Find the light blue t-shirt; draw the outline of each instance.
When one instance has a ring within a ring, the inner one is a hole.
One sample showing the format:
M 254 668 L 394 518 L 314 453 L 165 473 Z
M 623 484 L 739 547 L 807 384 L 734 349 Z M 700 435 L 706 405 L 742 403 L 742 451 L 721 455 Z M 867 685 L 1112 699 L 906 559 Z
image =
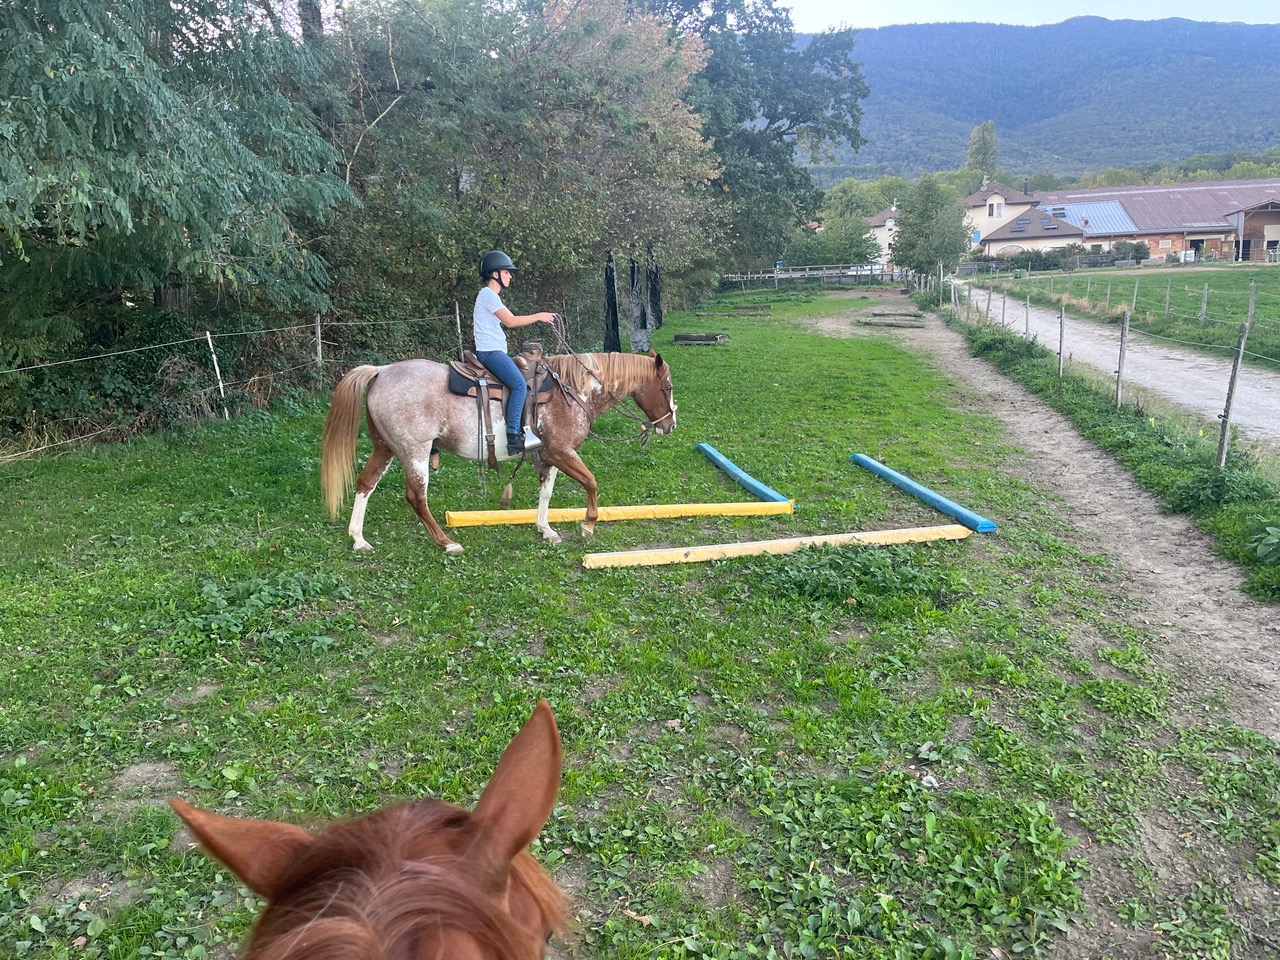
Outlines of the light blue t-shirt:
M 486 284 L 478 293 L 473 312 L 473 328 L 477 352 L 494 351 L 507 351 L 508 346 L 504 327 L 496 315 L 498 311 L 505 308 L 499 294 Z

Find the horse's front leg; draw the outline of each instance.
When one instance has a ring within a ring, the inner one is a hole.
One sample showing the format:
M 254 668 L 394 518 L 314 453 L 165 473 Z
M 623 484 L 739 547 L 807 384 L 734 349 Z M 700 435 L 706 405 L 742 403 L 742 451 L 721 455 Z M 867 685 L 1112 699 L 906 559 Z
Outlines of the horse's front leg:
M 546 541 L 552 543 L 559 543 L 562 537 L 550 526 L 548 518 L 549 505 L 558 472 L 557 468 L 544 462 L 544 466 L 540 476 L 539 489 L 539 498 L 536 521 L 536 527 Z
M 406 498 L 417 514 L 436 544 L 442 548 L 449 554 L 461 554 L 464 549 L 461 545 L 451 540 L 440 527 L 430 511 L 427 496 L 430 472 L 429 461 L 404 461 L 406 480 Z
M 557 465 L 565 474 L 580 484 L 585 490 L 587 497 L 586 515 L 580 531 L 585 539 L 593 536 L 595 523 L 598 517 L 597 484 L 593 474 L 585 465 L 575 450 L 567 456 L 561 458 Z

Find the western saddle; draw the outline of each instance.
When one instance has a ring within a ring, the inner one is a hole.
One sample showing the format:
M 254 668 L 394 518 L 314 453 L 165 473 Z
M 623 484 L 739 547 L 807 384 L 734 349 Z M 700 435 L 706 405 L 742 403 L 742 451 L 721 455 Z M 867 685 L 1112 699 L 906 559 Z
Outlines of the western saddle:
M 471 350 L 463 350 L 463 360 L 449 360 L 448 387 L 455 395 L 475 397 L 478 419 L 482 422 L 487 451 L 488 464 L 492 470 L 497 468 L 496 450 L 490 403 L 504 403 L 506 398 L 506 388 L 496 375 L 481 363 Z M 524 375 L 528 387 L 523 414 L 523 423 L 528 425 L 534 407 L 549 400 L 555 385 L 550 368 L 544 361 L 541 341 L 529 340 L 522 344 L 521 352 L 513 359 Z

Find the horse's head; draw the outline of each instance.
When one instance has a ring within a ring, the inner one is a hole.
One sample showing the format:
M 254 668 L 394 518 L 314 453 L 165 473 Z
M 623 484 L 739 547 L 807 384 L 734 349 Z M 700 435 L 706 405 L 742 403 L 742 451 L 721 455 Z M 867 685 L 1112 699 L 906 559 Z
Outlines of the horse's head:
M 676 426 L 677 405 L 674 399 L 670 368 L 656 352 L 650 351 L 648 356 L 654 360 L 653 376 L 640 383 L 633 394 L 633 399 L 645 414 L 656 434 L 663 435 L 673 432 Z
M 362 818 L 336 823 L 317 833 L 290 824 L 225 817 L 196 809 L 175 798 L 171 803 L 204 848 L 268 901 L 245 950 L 245 960 L 343 959 L 348 960 L 536 960 L 544 955 L 546 940 L 565 923 L 565 897 L 526 850 L 553 809 L 561 766 L 561 748 L 552 711 L 544 700 L 507 748 L 473 812 L 434 800 L 396 805 Z

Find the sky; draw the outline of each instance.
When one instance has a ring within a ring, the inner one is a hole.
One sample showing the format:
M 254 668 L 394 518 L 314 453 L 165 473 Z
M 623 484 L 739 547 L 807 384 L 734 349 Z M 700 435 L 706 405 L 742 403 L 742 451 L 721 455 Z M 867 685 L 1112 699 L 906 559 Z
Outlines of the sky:
M 1077 16 L 1097 16 L 1109 19 L 1151 20 L 1179 17 L 1191 20 L 1254 23 L 1280 23 L 1280 4 L 1275 0 L 1216 0 L 1212 4 L 1199 0 L 1105 0 L 1062 0 L 1056 3 L 1023 3 L 1015 5 L 1003 0 L 903 0 L 851 3 L 847 0 L 778 0 L 777 6 L 791 6 L 796 32 L 811 33 L 834 27 L 872 28 L 905 23 L 984 22 L 1029 25 L 1054 23 Z

